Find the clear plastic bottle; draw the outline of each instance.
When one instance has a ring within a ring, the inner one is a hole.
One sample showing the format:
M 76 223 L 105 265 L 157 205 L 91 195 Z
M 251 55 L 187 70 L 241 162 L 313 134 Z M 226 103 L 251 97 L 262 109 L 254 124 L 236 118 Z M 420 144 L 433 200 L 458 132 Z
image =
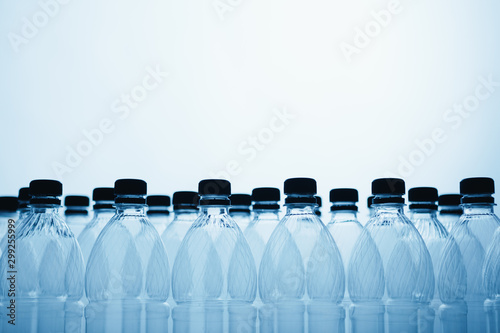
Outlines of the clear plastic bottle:
M 452 235 L 459 247 L 461 252 L 466 270 L 467 282 L 466 295 L 465 299 L 467 303 L 467 325 L 469 333 L 481 332 L 485 332 L 487 319 L 484 309 L 484 302 L 486 301 L 487 295 L 483 285 L 482 277 L 482 273 L 486 252 L 492 243 L 494 233 L 500 225 L 500 221 L 493 211 L 494 205 L 494 199 L 492 195 L 494 192 L 494 181 L 490 178 L 469 178 L 461 181 L 460 186 L 460 191 L 463 196 L 462 201 L 464 212 L 458 223 L 452 230 Z M 451 244 L 447 247 L 451 248 L 455 245 Z
M 352 252 L 355 245 L 363 230 L 362 226 L 357 219 L 357 213 L 358 209 L 356 205 L 358 201 L 358 192 L 356 189 L 344 188 L 330 190 L 331 214 L 331 219 L 327 226 L 341 254 L 344 266 L 344 270 L 347 274 Z M 351 303 L 346 283 L 346 290 L 342 304 L 347 311 L 349 310 Z M 346 321 L 346 331 L 350 332 L 351 328 L 349 316 L 347 312 Z
M 409 217 L 422 237 L 426 245 L 431 257 L 435 276 L 435 290 L 433 299 L 430 308 L 422 307 L 419 315 L 419 321 L 421 325 L 419 332 L 433 332 L 437 333 L 442 332 L 439 318 L 436 314 L 442 304 L 437 287 L 439 268 L 441 263 L 443 251 L 449 236 L 446 229 L 437 218 L 437 211 L 438 207 L 436 203 L 438 199 L 438 192 L 436 188 L 428 187 L 417 187 L 409 190 L 408 197 L 410 204 L 409 208 L 410 210 Z
M 252 252 L 256 264 L 257 274 L 263 254 L 266 245 L 272 233 L 278 224 L 280 209 L 279 203 L 280 199 L 280 191 L 278 188 L 263 187 L 252 190 L 252 198 L 253 204 L 252 208 L 254 216 L 252 221 L 246 229 L 244 233 Z M 270 313 L 266 307 L 264 307 L 257 290 L 257 295 L 255 303 L 259 313 L 259 325 L 261 333 L 272 331 L 273 323 L 273 318 L 268 316 Z
M 463 212 L 461 205 L 461 201 L 462 195 L 458 194 L 446 194 L 444 195 L 440 195 L 438 200 L 439 212 L 439 220 L 447 230 L 449 234 L 452 229 L 458 222 Z
M 491 245 L 487 252 L 483 272 L 483 283 L 485 287 L 488 299 L 485 303 L 485 310 L 487 314 L 487 333 L 496 333 L 500 332 L 500 228 L 497 228 Z
M 116 211 L 114 205 L 114 188 L 110 187 L 100 187 L 93 190 L 92 200 L 95 202 L 93 209 L 94 214 L 93 217 L 80 234 L 78 240 L 81 248 L 85 263 L 87 263 L 92 249 L 100 233 L 105 226 L 114 215 Z
M 90 204 L 88 196 L 74 195 L 69 195 L 65 197 L 64 204 L 65 208 L 66 208 L 64 212 L 66 224 L 68 225 L 77 239 L 83 230 L 89 222 L 89 214 L 88 209 Z
M 247 194 L 232 194 L 230 197 L 231 202 L 231 206 L 229 209 L 229 214 L 233 220 L 237 223 L 237 224 L 243 233 L 250 223 L 252 219 L 250 207 L 251 207 L 251 196 Z
M 173 268 L 172 279 L 172 286 L 173 296 L 177 305 L 172 311 L 174 332 L 251 332 L 255 330 L 256 312 L 252 305 L 254 300 L 257 286 L 256 270 L 251 251 L 240 229 L 234 220 L 228 215 L 230 184 L 227 180 L 209 179 L 199 182 L 200 206 L 202 211 L 187 233 L 178 251 Z
M 0 255 L 2 254 L 3 248 L 5 244 L 5 238 L 7 234 L 9 226 L 9 220 L 16 221 L 13 223 L 18 223 L 18 211 L 17 213 L 18 205 L 18 198 L 13 196 L 4 196 L 0 198 Z
M 434 275 L 431 257 L 420 234 L 412 223 L 403 213 L 404 204 L 405 184 L 402 179 L 384 178 L 372 181 L 372 192 L 375 197 L 372 202 L 375 209 L 375 215 L 365 227 L 376 244 L 383 262 L 385 282 L 385 293 L 383 299 L 387 313 L 385 326 L 387 332 L 415 332 L 419 331 L 418 313 L 423 304 L 429 304 L 434 294 Z M 372 293 L 374 300 L 378 300 L 380 281 L 380 277 L 374 281 L 368 280 L 363 288 Z M 359 275 L 364 273 L 358 271 Z
M 259 271 L 259 290 L 262 301 L 272 312 L 268 317 L 275 317 L 275 326 L 270 332 L 288 333 L 319 332 L 344 332 L 344 324 L 345 312 L 341 304 L 344 295 L 345 285 L 344 269 L 340 253 L 329 231 L 314 212 L 317 204 L 314 196 L 316 192 L 316 180 L 308 178 L 293 178 L 285 181 L 284 192 L 287 196 L 285 202 L 287 213 L 275 229 L 268 242 L 263 255 Z
M 149 219 L 156 229 L 161 236 L 166 228 L 167 228 L 171 221 L 171 215 L 169 209 L 171 205 L 171 200 L 170 196 L 164 195 L 151 195 L 147 197 L 147 201 L 148 209 L 147 214 Z
M 0 293 L 4 295 L 5 301 L 13 298 L 8 295 L 12 280 L 15 280 L 15 326 L 8 323 L 7 318 L 2 318 L 2 332 L 78 332 L 82 330 L 83 307 L 79 300 L 83 296 L 84 280 L 84 267 L 83 260 L 79 246 L 72 232 L 58 212 L 61 203 L 59 198 L 62 194 L 62 184 L 54 180 L 35 180 L 30 183 L 30 205 L 32 211 L 16 230 L 15 239 L 15 262 L 9 261 L 5 254 L 1 257 L 0 278 Z
M 103 229 L 95 243 L 88 261 L 86 273 L 86 293 L 89 303 L 86 309 L 87 332 L 159 332 L 168 330 L 169 307 L 166 303 L 169 292 L 169 265 L 164 245 L 158 233 L 146 216 L 146 197 L 147 189 L 146 182 L 136 179 L 121 179 L 116 181 L 114 189 L 116 213 Z

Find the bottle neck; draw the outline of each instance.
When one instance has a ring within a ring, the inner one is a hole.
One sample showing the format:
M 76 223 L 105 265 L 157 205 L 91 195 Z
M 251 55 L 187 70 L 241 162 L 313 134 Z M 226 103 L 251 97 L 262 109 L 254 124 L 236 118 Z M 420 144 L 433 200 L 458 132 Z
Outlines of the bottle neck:
M 418 209 L 410 209 L 410 212 L 412 219 L 429 219 L 436 218 L 437 214 L 437 210 L 431 209 L 420 209 L 416 208 Z
M 250 215 L 251 211 L 249 206 L 244 206 L 234 205 L 236 206 L 231 206 L 229 209 L 229 213 L 231 214 L 238 213 L 236 214 Z
M 37 214 L 59 214 L 60 205 L 52 204 L 32 204 L 30 205 L 32 213 Z
M 94 209 L 94 217 L 106 216 L 110 215 L 114 215 L 116 211 L 116 209 L 112 208 L 100 208 L 98 209 Z
M 289 215 L 299 215 L 310 214 L 315 215 L 315 212 L 316 204 L 302 203 L 294 203 L 292 204 L 286 204 L 287 210 L 286 214 Z
M 223 215 L 228 214 L 228 206 L 208 205 L 202 205 L 201 208 L 201 214 L 206 215 Z
M 345 222 L 350 221 L 357 220 L 357 211 L 349 210 L 334 210 L 336 211 L 331 211 L 331 221 L 340 222 Z
M 80 215 L 84 216 L 88 215 L 88 212 L 87 207 L 73 206 L 69 206 L 71 207 L 66 207 L 65 214 L 66 215 Z
M 464 214 L 471 215 L 487 215 L 494 214 L 494 204 L 488 203 L 476 203 L 472 204 L 463 204 Z
M 375 211 L 374 215 L 376 216 L 382 214 L 403 214 L 404 212 L 404 204 L 400 203 L 387 203 L 383 204 L 375 204 L 371 207 L 373 207 Z
M 272 209 L 270 210 L 264 209 L 261 209 L 257 210 L 253 210 L 255 219 L 267 219 L 274 220 L 279 219 L 279 209 L 277 210 Z
M 118 214 L 135 215 L 145 215 L 145 211 L 147 206 L 144 204 L 123 203 L 117 203 L 116 206 L 116 211 Z
M 461 206 L 440 206 L 440 209 L 439 214 L 444 215 L 461 215 L 463 214 L 463 210 Z
M 198 215 L 199 214 L 199 210 L 189 209 L 176 209 L 175 211 L 174 209 L 175 219 L 180 220 L 191 220 L 195 219 Z

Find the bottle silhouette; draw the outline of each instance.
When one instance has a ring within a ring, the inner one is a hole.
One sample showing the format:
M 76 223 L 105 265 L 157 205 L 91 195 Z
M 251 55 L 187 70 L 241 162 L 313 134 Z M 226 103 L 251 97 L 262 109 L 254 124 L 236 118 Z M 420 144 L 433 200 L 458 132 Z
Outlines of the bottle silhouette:
M 492 242 L 495 231 L 500 225 L 500 221 L 493 211 L 494 204 L 494 200 L 492 196 L 494 192 L 494 181 L 490 178 L 469 178 L 461 181 L 460 186 L 460 191 L 463 196 L 462 201 L 462 205 L 464 212 L 456 226 L 452 230 L 452 235 L 461 252 L 466 271 L 467 283 L 465 300 L 467 304 L 467 332 L 471 333 L 480 332 L 485 332 L 487 320 L 484 306 L 487 296 L 485 289 L 483 285 L 482 272 L 486 253 Z M 451 252 L 454 244 L 450 242 L 447 246 L 446 252 Z
M 237 223 L 237 224 L 243 233 L 250 223 L 252 219 L 250 208 L 251 204 L 251 196 L 247 194 L 232 194 L 230 197 L 231 202 L 231 206 L 229 209 L 229 214 L 233 220 Z
M 344 332 L 344 322 L 345 312 L 341 304 L 344 295 L 345 283 L 343 264 L 339 251 L 330 233 L 314 212 L 317 204 L 314 196 L 316 192 L 316 180 L 308 178 L 293 178 L 285 181 L 284 192 L 287 196 L 285 202 L 287 213 L 275 229 L 266 246 L 259 269 L 259 291 L 261 299 L 270 312 L 267 317 L 275 317 L 275 323 L 273 332 L 287 333 L 320 332 Z
M 15 326 L 10 324 L 5 316 L 1 323 L 3 332 L 80 332 L 82 328 L 83 307 L 79 300 L 83 296 L 84 278 L 84 267 L 81 252 L 75 237 L 59 213 L 61 202 L 59 198 L 62 194 L 62 184 L 54 180 L 33 180 L 30 184 L 29 192 L 32 196 L 30 200 L 31 211 L 23 222 L 16 228 L 15 241 L 15 261 L 10 261 L 5 252 L 2 254 L 0 272 L 0 294 L 4 295 L 4 300 L 13 299 L 9 294 L 10 283 L 15 283 Z
M 147 197 L 147 201 L 148 209 L 147 214 L 149 219 L 156 229 L 159 234 L 161 235 L 170 223 L 171 219 L 169 208 L 171 205 L 171 198 L 166 195 L 151 195 Z
M 344 188 L 334 189 L 330 190 L 331 214 L 331 219 L 327 226 L 340 252 L 344 266 L 344 270 L 347 274 L 353 248 L 362 232 L 363 228 L 357 218 L 357 213 L 358 209 L 356 205 L 358 201 L 358 191 L 354 189 Z M 346 290 L 342 303 L 345 309 L 349 311 L 351 303 L 346 283 Z M 351 327 L 349 317 L 347 312 L 346 321 L 346 331 L 350 332 Z
M 172 311 L 174 332 L 255 332 L 256 312 L 252 306 L 257 286 L 255 265 L 250 248 L 237 224 L 228 214 L 230 189 L 230 184 L 227 180 L 209 179 L 199 182 L 200 206 L 201 212 L 188 231 L 181 244 L 174 262 L 172 277 L 172 287 L 173 297 L 177 305 Z
M 458 222 L 463 212 L 461 205 L 461 201 L 462 195 L 458 194 L 448 194 L 444 195 L 440 195 L 438 201 L 439 209 L 439 220 L 447 230 L 450 233 L 452 229 Z
M 80 234 L 78 240 L 81 248 L 85 263 L 87 263 L 92 249 L 100 233 L 105 226 L 114 215 L 116 211 L 114 205 L 114 188 L 110 187 L 100 187 L 93 190 L 92 200 L 95 202 L 93 209 L 94 214 L 93 217 Z
M 432 260 L 434 275 L 435 273 L 435 290 L 433 299 L 430 308 L 422 307 L 419 314 L 419 322 L 421 325 L 419 332 L 433 332 L 437 333 L 441 332 L 441 323 L 437 315 L 441 302 L 437 286 L 439 269 L 442 258 L 442 254 L 448 238 L 448 233 L 446 229 L 437 218 L 437 210 L 438 192 L 436 188 L 428 187 L 417 187 L 409 190 L 408 194 L 408 198 L 411 203 L 409 207 L 410 210 L 409 217 L 420 234 L 426 245 Z
M 77 239 L 83 230 L 89 222 L 89 215 L 88 208 L 90 204 L 88 196 L 74 195 L 69 195 L 65 197 L 64 204 L 66 208 L 64 212 L 65 218 L 66 223 L 70 228 Z
M 85 314 L 88 332 L 125 332 L 130 333 L 167 331 L 169 311 L 166 301 L 169 293 L 169 264 L 164 246 L 158 233 L 146 216 L 146 199 L 147 187 L 146 182 L 136 179 L 118 179 L 114 186 L 116 213 L 106 225 L 98 237 L 89 257 L 86 273 L 86 294 L 89 302 Z
M 279 204 L 280 198 L 280 190 L 276 188 L 264 187 L 256 188 L 252 191 L 252 198 L 253 204 L 252 208 L 254 216 L 252 221 L 245 230 L 244 235 L 247 240 L 253 255 L 258 270 L 265 247 L 272 233 L 278 224 L 280 208 Z M 270 315 L 272 309 L 264 308 L 258 292 L 257 294 L 255 305 L 258 308 L 260 333 L 272 332 L 274 325 L 274 318 Z
M 403 213 L 405 188 L 404 180 L 391 178 L 383 178 L 372 181 L 372 192 L 375 197 L 373 203 L 375 214 L 365 227 L 370 234 L 377 247 L 383 262 L 385 286 L 385 293 L 382 299 L 385 302 L 386 315 L 386 332 L 415 332 L 419 331 L 418 313 L 419 308 L 428 304 L 434 296 L 434 276 L 431 258 L 423 240 L 414 226 Z M 374 300 L 378 300 L 379 294 L 380 280 L 378 272 L 376 284 L 369 280 L 364 287 L 373 292 Z M 350 272 L 350 278 L 356 276 Z M 365 274 L 358 271 L 357 274 Z
M 485 303 L 485 310 L 487 314 L 487 333 L 496 333 L 500 332 L 500 228 L 497 228 L 492 243 L 487 252 L 483 270 L 483 281 L 488 299 Z

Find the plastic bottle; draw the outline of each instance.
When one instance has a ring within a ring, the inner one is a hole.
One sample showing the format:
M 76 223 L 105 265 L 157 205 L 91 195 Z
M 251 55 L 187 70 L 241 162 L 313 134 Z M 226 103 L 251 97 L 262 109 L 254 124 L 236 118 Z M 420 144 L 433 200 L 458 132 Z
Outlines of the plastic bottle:
M 228 215 L 230 188 L 230 184 L 227 180 L 209 179 L 199 182 L 200 206 L 202 211 L 187 233 L 180 247 L 174 264 L 172 276 L 172 286 L 173 296 L 177 305 L 172 311 L 174 332 L 251 332 L 255 330 L 256 312 L 252 305 L 255 298 L 257 284 L 256 277 L 256 270 L 251 251 L 240 229 L 232 218 Z
M 377 247 L 383 262 L 385 282 L 385 293 L 383 298 L 386 310 L 386 332 L 419 332 L 418 309 L 432 301 L 434 293 L 434 276 L 431 258 L 423 240 L 413 224 L 403 213 L 405 188 L 403 179 L 383 178 L 372 181 L 372 192 L 375 197 L 372 202 L 375 209 L 375 215 L 365 227 L 369 232 Z M 364 288 L 378 291 L 380 280 L 378 278 L 375 284 L 368 280 Z M 378 292 L 374 292 L 374 299 L 378 300 Z
M 487 314 L 487 333 L 496 333 L 500 332 L 500 228 L 497 228 L 491 245 L 487 252 L 483 272 L 483 283 L 485 287 L 488 299 L 485 303 L 485 310 Z
M 362 226 L 357 219 L 357 213 L 358 209 L 356 205 L 358 201 L 358 193 L 357 189 L 341 188 L 339 189 L 333 189 L 330 191 L 331 213 L 331 219 L 327 226 L 341 254 L 344 266 L 344 270 L 347 274 L 352 252 L 355 245 L 363 230 Z M 349 311 L 351 303 L 346 283 L 346 291 L 342 303 L 345 309 Z M 350 332 L 351 328 L 349 316 L 347 314 L 346 319 L 346 331 Z
M 18 198 L 13 196 L 4 196 L 0 198 L 0 255 L 2 254 L 3 248 L 5 244 L 5 238 L 8 232 L 9 226 L 9 220 L 15 221 L 13 222 L 16 223 L 18 219 L 18 215 L 17 211 L 18 207 Z
M 500 225 L 500 221 L 493 211 L 494 203 L 494 199 L 492 195 L 494 192 L 494 181 L 490 178 L 469 178 L 461 181 L 460 186 L 460 191 L 463 196 L 462 201 L 464 212 L 458 223 L 452 230 L 452 235 L 459 247 L 461 252 L 466 270 L 467 282 L 466 295 L 465 299 L 467 303 L 467 328 L 469 333 L 481 332 L 485 332 L 487 320 L 484 305 L 487 295 L 483 285 L 482 272 L 486 253 L 492 242 L 494 233 Z M 452 248 L 454 244 L 451 244 L 447 247 Z
M 345 332 L 344 324 L 345 312 L 341 304 L 344 295 L 345 283 L 343 264 L 340 253 L 330 233 L 314 212 L 317 204 L 314 196 L 316 192 L 316 180 L 308 178 L 293 178 L 285 181 L 284 192 L 287 196 L 285 202 L 287 213 L 275 229 L 268 242 L 263 255 L 259 271 L 259 290 L 261 299 L 268 308 L 274 310 L 268 317 L 275 317 L 275 326 L 267 331 L 283 333 L 324 332 Z
M 409 216 L 411 220 L 422 237 L 426 245 L 431 257 L 435 276 L 435 289 L 434 298 L 428 311 L 424 308 L 421 309 L 420 318 L 420 323 L 425 327 L 421 327 L 420 332 L 433 332 L 437 333 L 442 332 L 439 318 L 436 314 L 441 306 L 441 302 L 437 286 L 439 269 L 442 258 L 442 254 L 448 238 L 448 233 L 446 229 L 437 218 L 437 211 L 438 207 L 436 203 L 438 199 L 438 192 L 436 188 L 428 187 L 417 187 L 409 190 L 408 194 L 408 198 L 411 203 L 409 207 L 410 211 Z
M 82 328 L 83 307 L 79 300 L 83 295 L 84 279 L 84 265 L 80 249 L 74 235 L 58 212 L 61 203 L 59 198 L 62 194 L 62 184 L 54 180 L 35 180 L 30 183 L 29 191 L 31 195 L 30 204 L 32 211 L 20 226 L 16 229 L 15 238 L 9 245 L 15 244 L 15 261 L 10 261 L 3 253 L 0 263 L 0 293 L 5 296 L 4 302 L 15 298 L 15 326 L 10 324 L 6 319 L 1 322 L 3 332 L 80 332 Z M 14 280 L 15 297 L 7 296 Z
M 84 228 L 85 228 L 89 221 L 89 215 L 88 208 L 90 204 L 88 196 L 74 195 L 69 195 L 65 197 L 64 204 L 66 208 L 64 213 L 66 222 L 73 232 L 77 239 Z
M 97 239 L 89 257 L 86 273 L 86 294 L 89 301 L 86 311 L 87 332 L 160 332 L 168 330 L 169 307 L 166 303 L 169 292 L 169 265 L 164 245 L 158 233 L 146 216 L 146 197 L 147 189 L 146 182 L 136 179 L 118 179 L 114 185 L 116 213 L 106 225 Z
M 164 195 L 151 195 L 147 197 L 148 212 L 147 213 L 148 217 L 151 222 L 155 227 L 159 234 L 161 235 L 170 223 L 171 221 L 171 217 L 169 209 L 171 205 L 171 200 L 170 196 Z
M 105 226 L 114 215 L 116 211 L 114 205 L 114 188 L 110 187 L 100 187 L 93 190 L 92 200 L 94 201 L 93 210 L 94 214 L 93 217 L 80 234 L 78 241 L 80 245 L 85 263 L 87 263 L 92 249 L 100 233 Z
M 438 203 L 440 209 L 439 212 L 439 219 L 448 232 L 451 232 L 452 228 L 457 224 L 463 212 L 461 205 L 461 201 L 462 195 L 458 194 L 448 194 L 439 196 Z
M 233 220 L 237 223 L 237 224 L 243 233 L 250 223 L 252 219 L 250 208 L 251 204 L 251 196 L 247 194 L 232 194 L 230 197 L 231 202 L 231 206 L 229 210 L 229 214 Z

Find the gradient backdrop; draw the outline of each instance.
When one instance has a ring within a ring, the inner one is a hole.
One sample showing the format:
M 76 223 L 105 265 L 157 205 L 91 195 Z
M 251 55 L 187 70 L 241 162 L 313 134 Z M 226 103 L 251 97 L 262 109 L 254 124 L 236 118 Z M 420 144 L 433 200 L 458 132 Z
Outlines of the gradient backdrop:
M 498 1 L 362 0 L 355 1 L 299 0 L 191 0 L 177 1 L 13 0 L 0 2 L 0 143 L 0 195 L 15 194 L 33 178 L 56 178 L 63 181 L 66 194 L 89 194 L 95 186 L 112 186 L 116 178 L 133 177 L 146 179 L 151 194 L 196 189 L 198 180 L 209 177 L 229 177 L 235 192 L 249 192 L 254 186 L 281 186 L 286 177 L 307 176 L 316 178 L 324 200 L 332 187 L 358 187 L 364 203 L 373 178 L 391 175 L 405 178 L 408 186 L 437 186 L 442 193 L 458 191 L 458 181 L 467 176 L 490 176 L 500 181 L 500 26 Z

